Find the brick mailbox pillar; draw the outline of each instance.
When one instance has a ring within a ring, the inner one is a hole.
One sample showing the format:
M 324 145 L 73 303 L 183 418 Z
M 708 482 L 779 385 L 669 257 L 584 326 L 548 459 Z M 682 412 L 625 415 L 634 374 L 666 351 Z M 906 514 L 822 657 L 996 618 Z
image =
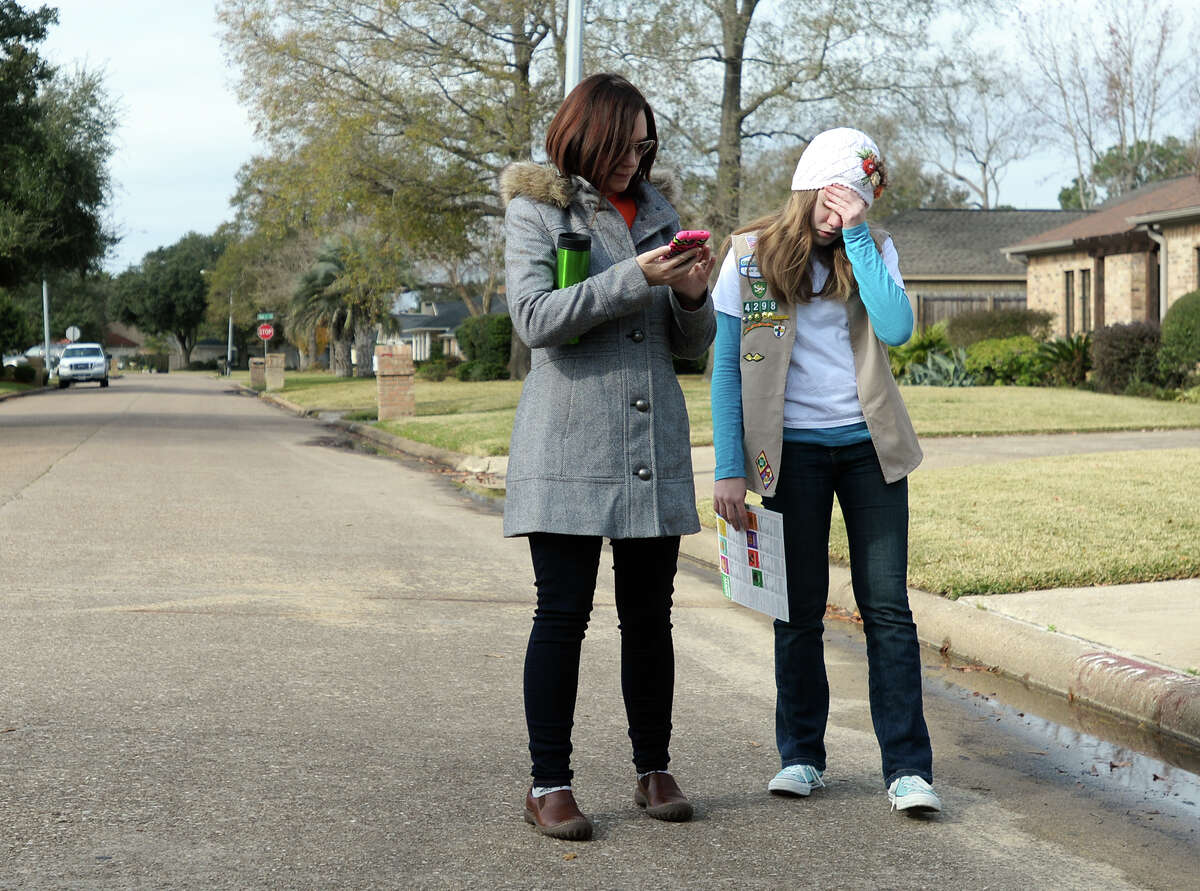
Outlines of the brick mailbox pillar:
M 375 349 L 378 402 L 378 419 L 382 421 L 415 414 L 415 399 L 413 391 L 413 376 L 414 370 L 411 345 L 377 345 Z
M 265 388 L 269 391 L 282 389 L 284 385 L 284 370 L 285 354 L 281 353 L 267 354 L 265 373 Z
M 250 386 L 252 389 L 261 390 L 266 388 L 266 363 L 265 359 L 255 357 L 251 357 L 248 361 L 250 380 Z

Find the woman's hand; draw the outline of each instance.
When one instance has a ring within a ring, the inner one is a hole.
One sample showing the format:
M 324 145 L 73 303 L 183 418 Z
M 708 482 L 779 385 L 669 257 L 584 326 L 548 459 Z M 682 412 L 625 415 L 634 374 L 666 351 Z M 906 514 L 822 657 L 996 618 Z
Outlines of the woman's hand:
M 854 190 L 842 185 L 834 184 L 824 188 L 825 196 L 824 205 L 839 216 L 842 222 L 842 229 L 848 229 L 865 222 L 868 207 L 866 203 Z
M 660 259 L 669 251 L 669 245 L 656 248 L 637 256 L 636 260 L 649 285 L 668 285 L 688 299 L 697 300 L 704 295 L 715 260 L 708 245 L 690 250 L 668 260 Z
M 747 517 L 745 501 L 746 491 L 746 482 L 744 476 L 717 480 L 714 485 L 714 496 L 713 503 L 715 512 L 726 520 L 735 530 L 742 531 L 747 527 Z

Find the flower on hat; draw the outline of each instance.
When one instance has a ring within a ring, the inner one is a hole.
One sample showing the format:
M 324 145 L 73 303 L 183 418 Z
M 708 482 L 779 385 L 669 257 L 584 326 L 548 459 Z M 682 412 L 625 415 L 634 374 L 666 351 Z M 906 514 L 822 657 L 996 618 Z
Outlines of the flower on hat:
M 887 184 L 887 179 L 882 160 L 870 149 L 864 148 L 856 152 L 861 161 L 861 168 L 864 174 L 860 181 L 863 188 L 872 187 L 874 199 L 879 198 Z

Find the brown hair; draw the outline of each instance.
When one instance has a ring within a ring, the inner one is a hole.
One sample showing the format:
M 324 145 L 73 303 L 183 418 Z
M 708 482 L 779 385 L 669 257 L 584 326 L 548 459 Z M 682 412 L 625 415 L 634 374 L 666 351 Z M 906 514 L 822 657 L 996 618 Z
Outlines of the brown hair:
M 616 74 L 602 73 L 586 77 L 568 95 L 549 124 L 545 145 L 548 157 L 563 175 L 580 175 L 599 189 L 620 163 L 622 157 L 629 149 L 637 114 L 645 112 L 648 139 L 658 140 L 654 115 L 644 96 L 626 79 Z M 627 190 L 627 195 L 641 179 L 648 179 L 658 150 L 656 146 L 643 156 Z
M 819 190 L 796 190 L 781 210 L 759 218 L 735 230 L 734 235 L 757 230 L 758 236 L 754 254 L 763 276 L 777 298 L 790 303 L 809 303 L 814 297 L 810 265 L 814 252 L 819 252 L 832 271 L 821 296 L 845 302 L 853 291 L 855 283 L 852 267 L 841 238 L 827 247 L 814 245 L 812 217 Z

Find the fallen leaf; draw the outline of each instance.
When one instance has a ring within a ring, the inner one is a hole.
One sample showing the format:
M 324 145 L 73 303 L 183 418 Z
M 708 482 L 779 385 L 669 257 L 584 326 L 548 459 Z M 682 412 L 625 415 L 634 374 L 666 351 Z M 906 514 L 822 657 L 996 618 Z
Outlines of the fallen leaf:
M 568 861 L 573 860 L 577 858 L 577 854 L 572 852 L 573 853 L 568 853 L 563 855 L 563 860 Z
M 760 743 L 756 741 L 749 741 L 749 745 L 752 747 L 761 747 L 761 743 Z
M 1031 751 L 1027 753 L 1029 754 L 1043 756 L 1048 755 L 1048 751 Z
M 1152 774 L 1152 777 L 1153 781 L 1162 781 L 1166 778 L 1160 776 L 1156 774 Z
M 1110 771 L 1120 768 L 1129 767 L 1133 764 L 1129 761 L 1114 762 L 1110 761 L 1109 763 Z

